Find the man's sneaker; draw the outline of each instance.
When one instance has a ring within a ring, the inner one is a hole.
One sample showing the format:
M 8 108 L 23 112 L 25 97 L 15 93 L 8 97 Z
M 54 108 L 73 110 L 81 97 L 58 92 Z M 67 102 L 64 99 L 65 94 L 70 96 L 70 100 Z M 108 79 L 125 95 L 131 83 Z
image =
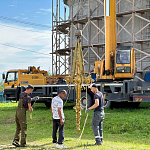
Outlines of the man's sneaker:
M 56 148 L 67 148 L 69 147 L 62 145 L 64 144 L 58 144 L 58 147 Z
M 57 143 L 54 143 L 53 147 L 57 147 Z
M 12 145 L 17 146 L 15 147 L 20 147 L 20 146 L 17 142 L 13 141 Z

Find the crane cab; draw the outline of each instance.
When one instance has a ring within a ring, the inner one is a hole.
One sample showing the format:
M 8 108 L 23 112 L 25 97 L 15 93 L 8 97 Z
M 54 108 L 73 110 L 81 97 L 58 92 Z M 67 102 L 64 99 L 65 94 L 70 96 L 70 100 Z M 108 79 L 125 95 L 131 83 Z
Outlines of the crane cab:
M 135 61 L 135 52 L 131 46 L 120 46 L 119 48 L 118 46 L 115 52 L 115 62 L 114 66 L 115 64 L 114 71 L 114 78 L 117 79 L 130 79 L 134 77 L 135 73 L 136 62 Z
M 111 66 L 110 71 L 110 75 L 107 75 L 105 69 L 105 59 L 101 61 L 95 61 L 95 67 L 94 72 L 96 75 L 96 80 L 99 81 L 104 81 L 108 80 L 113 81 L 118 80 L 122 81 L 123 80 L 130 79 L 134 78 L 136 65 L 135 56 L 135 52 L 131 46 L 118 46 L 115 52 L 114 56 L 111 56 L 110 54 Z

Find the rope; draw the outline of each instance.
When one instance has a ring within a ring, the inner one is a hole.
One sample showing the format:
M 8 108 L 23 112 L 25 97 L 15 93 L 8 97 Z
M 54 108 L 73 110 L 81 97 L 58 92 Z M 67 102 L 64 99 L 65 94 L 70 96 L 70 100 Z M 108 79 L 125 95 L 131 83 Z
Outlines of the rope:
M 30 110 L 30 118 L 34 126 L 34 127 L 30 129 L 34 129 L 35 128 L 35 124 L 32 118 L 32 114 Z
M 70 86 L 67 91 L 68 95 L 66 100 L 63 106 L 63 108 L 66 104 L 68 100 L 70 94 L 71 88 L 71 86 Z M 69 90 L 69 94 L 68 92 Z
M 34 127 L 30 129 L 33 129 L 35 128 L 35 124 L 32 118 L 32 112 L 30 110 L 30 118 L 32 122 L 32 123 L 34 126 Z M 37 100 L 35 100 L 32 106 L 36 103 Z
M 86 116 L 86 117 L 82 131 L 79 138 L 77 139 L 76 143 L 78 144 L 81 139 L 82 135 L 84 131 L 85 126 L 87 121 L 88 116 L 88 112 Z

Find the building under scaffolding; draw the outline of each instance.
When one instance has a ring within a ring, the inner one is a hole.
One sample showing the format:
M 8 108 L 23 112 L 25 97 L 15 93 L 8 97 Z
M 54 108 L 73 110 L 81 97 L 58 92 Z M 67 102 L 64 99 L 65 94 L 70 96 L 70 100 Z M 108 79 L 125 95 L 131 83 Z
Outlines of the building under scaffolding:
M 52 0 L 52 74 L 66 74 L 70 73 L 71 69 L 74 49 L 75 48 L 76 38 L 74 34 L 77 28 L 77 24 L 80 23 L 81 39 L 81 46 L 82 44 L 84 63 L 86 72 L 91 72 L 94 68 L 94 61 L 98 61 L 104 59 L 105 45 L 105 36 L 104 13 L 104 0 L 63 0 L 65 6 L 59 4 L 63 1 L 57 0 L 55 2 Z M 150 0 L 116 0 L 116 8 L 117 40 L 117 45 L 126 46 L 132 46 L 136 52 L 137 71 L 141 76 L 139 77 L 144 77 L 146 70 L 150 70 L 150 34 Z M 69 13 L 66 13 L 67 6 L 69 9 Z M 64 7 L 64 12 L 62 13 L 61 7 Z

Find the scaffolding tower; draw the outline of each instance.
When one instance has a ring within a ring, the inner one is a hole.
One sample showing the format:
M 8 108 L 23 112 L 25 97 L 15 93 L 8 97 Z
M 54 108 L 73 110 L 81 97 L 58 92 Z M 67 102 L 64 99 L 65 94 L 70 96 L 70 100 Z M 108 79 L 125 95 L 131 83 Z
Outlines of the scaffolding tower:
M 80 23 L 81 39 L 81 43 L 83 51 L 83 57 L 86 68 L 85 69 L 86 72 L 91 72 L 94 67 L 94 61 L 99 61 L 104 58 L 105 46 L 105 36 L 104 13 L 104 0 L 63 0 L 65 5 L 63 7 L 60 3 L 60 0 L 56 0 L 54 5 L 53 0 L 52 1 L 52 75 L 56 75 L 67 74 L 71 72 L 73 53 L 75 47 L 76 39 L 74 33 L 77 28 L 77 24 Z M 116 0 L 116 8 L 117 40 L 117 45 L 127 45 L 132 46 L 136 52 L 137 73 L 140 73 L 142 78 L 143 72 L 146 72 L 145 68 L 148 68 L 148 64 L 150 66 L 147 62 L 150 62 L 150 27 L 150 0 Z M 69 7 L 69 13 L 66 13 L 66 8 Z M 64 11 L 62 15 L 62 6 Z

